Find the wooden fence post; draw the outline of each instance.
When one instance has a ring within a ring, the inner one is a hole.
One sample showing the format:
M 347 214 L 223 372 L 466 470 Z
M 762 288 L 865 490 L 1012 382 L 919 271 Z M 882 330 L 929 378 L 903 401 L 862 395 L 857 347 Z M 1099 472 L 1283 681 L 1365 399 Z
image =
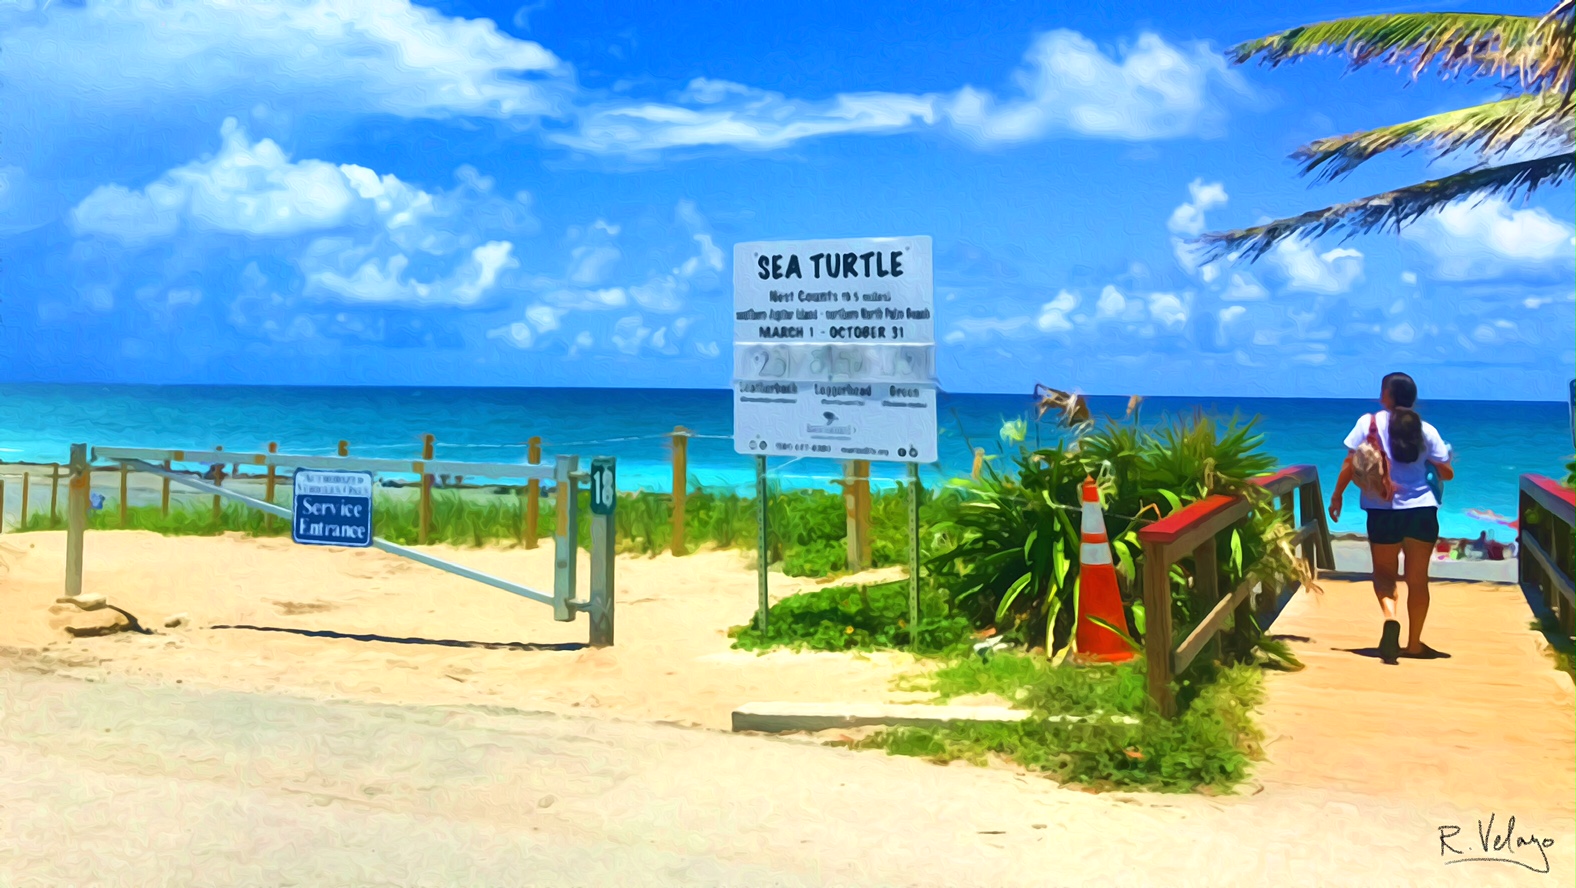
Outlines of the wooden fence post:
M 30 473 L 24 472 L 22 476 L 22 483 L 19 520 L 16 526 L 21 530 L 25 530 L 28 517 L 30 492 Z
M 72 444 L 71 448 L 70 471 L 68 483 L 68 503 L 65 584 L 65 594 L 68 599 L 81 602 L 85 534 L 90 495 L 91 471 L 85 444 Z
M 539 478 L 530 478 L 526 486 L 524 542 L 526 548 L 534 550 L 539 544 L 540 482 Z M 541 465 L 541 438 L 533 435 L 528 442 L 528 464 Z
M 212 518 L 213 522 L 216 527 L 221 525 L 222 517 L 222 498 L 215 494 L 212 499 Z M 223 473 L 223 465 L 221 464 L 213 479 L 216 486 L 222 486 Z M 215 451 L 222 452 L 223 448 L 222 445 L 215 445 Z
M 125 463 L 121 463 L 119 469 L 119 526 L 124 529 L 127 525 L 128 507 L 127 503 L 128 477 L 129 469 Z
M 844 494 L 847 523 L 847 566 L 850 571 L 859 571 L 869 569 L 871 560 L 870 525 L 870 462 L 863 459 L 845 462 Z
M 1170 687 L 1172 679 L 1172 630 L 1169 565 L 1163 545 L 1145 544 L 1143 548 L 1143 564 L 1146 631 L 1144 641 L 1149 692 L 1164 717 L 1172 718 L 1176 711 L 1176 703 Z
M 349 454 L 348 450 L 349 444 L 347 440 L 339 440 L 337 450 L 339 457 L 347 457 Z
M 53 528 L 58 520 L 58 491 L 60 476 L 60 465 L 56 463 L 51 466 L 51 490 L 50 513 L 50 527 Z
M 980 447 L 976 447 L 973 454 L 972 477 L 973 481 L 977 482 L 980 480 L 984 463 L 985 454 L 984 449 Z
M 685 542 L 685 513 L 687 493 L 687 444 L 690 432 L 682 426 L 675 426 L 672 437 L 673 458 L 672 469 L 672 536 L 670 552 L 674 556 L 682 556 L 687 554 Z
M 270 504 L 274 504 L 277 480 L 276 467 L 270 464 L 266 467 L 265 486 L 265 500 Z M 269 531 L 272 527 L 273 516 L 268 513 L 264 513 L 264 529 Z M 276 454 L 278 449 L 278 442 L 268 442 L 267 449 L 268 454 Z M 166 482 L 166 492 L 168 489 L 168 482 Z
M 5 502 L 5 483 L 3 479 L 0 479 L 0 533 L 4 532 Z
M 168 518 L 169 513 L 171 486 L 171 480 L 167 477 L 162 478 L 161 493 L 161 516 Z M 172 463 L 170 459 L 163 462 L 163 468 L 167 471 L 172 470 Z
M 423 472 L 420 482 L 418 529 L 418 545 L 424 545 L 428 543 L 430 528 L 432 521 L 432 493 L 433 475 Z M 423 437 L 422 459 L 424 463 L 432 460 L 435 452 L 435 436 L 426 433 Z

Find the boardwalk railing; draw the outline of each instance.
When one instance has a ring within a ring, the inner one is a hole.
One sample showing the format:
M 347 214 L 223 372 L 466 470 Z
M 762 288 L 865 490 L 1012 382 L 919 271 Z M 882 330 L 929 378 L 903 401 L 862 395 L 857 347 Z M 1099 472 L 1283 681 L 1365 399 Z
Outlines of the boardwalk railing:
M 1177 713 L 1171 682 L 1207 648 L 1218 649 L 1217 635 L 1226 629 L 1229 616 L 1236 632 L 1246 632 L 1254 615 L 1252 596 L 1256 581 L 1248 580 L 1223 597 L 1216 539 L 1248 518 L 1252 507 L 1245 498 L 1218 495 L 1196 502 L 1138 531 L 1143 553 L 1146 631 L 1144 639 L 1150 694 L 1167 718 Z M 1297 529 L 1296 544 L 1302 547 L 1305 561 L 1319 569 L 1333 570 L 1333 555 L 1317 470 L 1312 466 L 1295 466 L 1255 481 L 1267 492 L 1280 498 L 1282 510 Z M 1186 557 L 1194 558 L 1195 580 L 1192 593 L 1208 613 L 1181 644 L 1175 646 L 1171 615 L 1171 568 Z M 1260 608 L 1279 598 L 1279 594 L 1260 598 Z
M 1534 591 L 1557 617 L 1560 629 L 1567 637 L 1573 633 L 1573 539 L 1573 530 L 1576 526 L 1576 492 L 1547 477 L 1529 474 L 1521 476 L 1518 518 L 1518 579 L 1525 590 Z
M 321 469 L 360 472 L 414 474 L 422 477 L 424 501 L 434 473 L 509 479 L 552 480 L 557 488 L 559 510 L 555 538 L 555 573 L 552 593 L 546 593 L 374 536 L 371 547 L 553 607 L 555 621 L 571 622 L 580 611 L 590 614 L 590 645 L 597 647 L 614 644 L 614 576 L 615 524 L 613 512 L 617 498 L 613 458 L 594 458 L 590 471 L 579 470 L 579 456 L 558 456 L 554 465 L 358 458 L 348 457 L 345 442 L 340 442 L 339 456 L 330 457 L 264 453 L 240 453 L 218 450 L 161 450 L 141 448 L 93 447 L 91 459 L 112 461 L 120 466 L 122 522 L 124 527 L 127 471 L 144 472 L 214 496 L 216 514 L 221 497 L 291 522 L 293 510 L 173 471 L 169 466 L 180 463 L 251 465 L 268 468 L 268 495 L 271 500 L 275 469 Z M 87 606 L 94 597 L 83 595 L 83 563 L 92 467 L 87 444 L 72 444 L 69 480 L 65 599 Z M 577 599 L 578 491 L 582 482 L 590 482 L 592 503 L 590 592 L 587 599 Z

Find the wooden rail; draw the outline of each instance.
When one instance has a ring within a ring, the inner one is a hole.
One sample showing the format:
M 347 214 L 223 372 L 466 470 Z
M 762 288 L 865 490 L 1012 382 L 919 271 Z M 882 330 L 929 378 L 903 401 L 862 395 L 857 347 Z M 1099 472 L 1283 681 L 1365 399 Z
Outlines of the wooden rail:
M 1556 617 L 1562 632 L 1567 635 L 1573 634 L 1573 607 L 1576 591 L 1573 587 L 1572 531 L 1576 526 L 1576 492 L 1547 477 L 1529 474 L 1521 476 L 1518 518 L 1518 578 L 1524 589 L 1535 590 Z
M 1227 628 L 1228 617 L 1236 632 L 1246 632 L 1254 613 L 1252 594 L 1255 584 L 1249 580 L 1223 596 L 1216 540 L 1248 518 L 1252 507 L 1244 498 L 1218 495 L 1194 503 L 1140 530 L 1138 536 L 1143 549 L 1143 589 L 1146 623 L 1144 637 L 1150 694 L 1167 718 L 1177 713 L 1172 681 L 1207 649 L 1219 653 L 1218 635 Z M 1297 540 L 1309 564 L 1321 569 L 1333 569 L 1333 554 L 1317 471 L 1314 466 L 1294 466 L 1254 481 L 1268 493 L 1279 498 L 1287 519 L 1297 527 Z M 1171 609 L 1171 568 L 1188 556 L 1194 558 L 1194 597 L 1208 612 L 1181 644 L 1175 646 Z M 1297 523 L 1299 502 L 1302 522 Z

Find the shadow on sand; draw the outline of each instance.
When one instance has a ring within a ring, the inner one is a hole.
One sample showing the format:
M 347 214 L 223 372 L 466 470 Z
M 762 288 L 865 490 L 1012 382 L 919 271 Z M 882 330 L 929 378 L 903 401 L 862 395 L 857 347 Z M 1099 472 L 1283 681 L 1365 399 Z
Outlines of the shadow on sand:
M 364 642 L 376 642 L 496 650 L 539 651 L 575 651 L 588 648 L 587 644 L 578 642 L 556 643 L 492 642 L 412 637 L 396 637 L 373 634 L 361 634 L 347 633 L 330 630 L 313 630 L 285 627 L 225 624 L 211 626 L 212 629 L 243 630 L 263 632 L 276 632 L 318 638 L 346 639 Z

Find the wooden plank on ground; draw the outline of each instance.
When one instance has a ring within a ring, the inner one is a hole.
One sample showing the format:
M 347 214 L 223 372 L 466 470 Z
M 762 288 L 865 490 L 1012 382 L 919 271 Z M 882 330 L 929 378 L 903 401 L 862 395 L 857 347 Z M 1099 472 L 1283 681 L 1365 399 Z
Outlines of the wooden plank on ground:
M 732 714 L 733 730 L 776 733 L 870 726 L 898 726 L 933 727 L 962 722 L 1016 722 L 1029 718 L 1030 712 L 1003 707 L 893 704 L 755 702 L 739 706 Z

